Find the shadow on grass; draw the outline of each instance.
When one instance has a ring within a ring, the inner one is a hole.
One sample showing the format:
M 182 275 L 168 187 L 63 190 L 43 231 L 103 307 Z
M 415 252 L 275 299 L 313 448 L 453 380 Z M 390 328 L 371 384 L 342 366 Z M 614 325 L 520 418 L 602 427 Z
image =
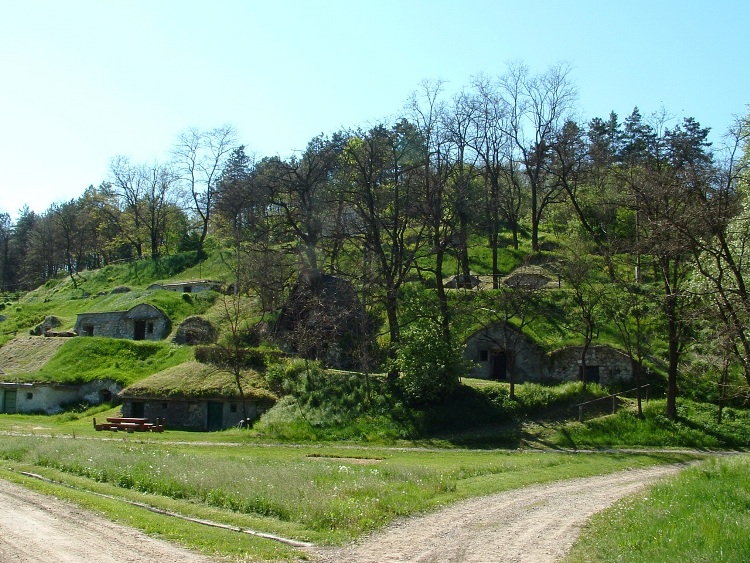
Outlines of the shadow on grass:
M 506 398 L 489 396 L 469 386 L 459 386 L 451 399 L 443 404 L 433 406 L 422 411 L 422 424 L 420 429 L 424 439 L 441 441 L 460 447 L 468 447 L 480 449 L 509 448 L 516 448 L 521 445 L 523 436 L 523 426 L 517 415 L 518 407 L 516 403 Z

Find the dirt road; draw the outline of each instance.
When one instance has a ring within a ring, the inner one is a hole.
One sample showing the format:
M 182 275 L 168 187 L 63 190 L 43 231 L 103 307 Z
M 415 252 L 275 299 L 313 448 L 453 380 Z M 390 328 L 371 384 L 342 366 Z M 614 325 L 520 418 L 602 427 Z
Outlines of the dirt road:
M 42 495 L 6 481 L 0 481 L 0 557 L 2 561 L 12 561 L 22 563 L 148 563 L 156 561 L 160 563 L 208 563 L 212 560 L 148 536 L 131 528 L 119 525 L 83 510 L 75 505 L 53 497 Z
M 437 512 L 396 522 L 385 530 L 349 547 L 332 550 L 318 550 L 319 561 L 329 563 L 349 562 L 368 563 L 404 562 L 415 563 L 487 563 L 491 562 L 538 563 L 559 561 L 571 547 L 581 528 L 592 515 L 612 505 L 616 500 L 636 492 L 661 477 L 675 473 L 681 468 L 669 466 L 619 472 L 614 474 L 556 482 L 464 501 Z
M 558 561 L 567 551 L 590 516 L 606 508 L 622 497 L 633 494 L 659 478 L 676 473 L 681 467 L 670 466 L 618 472 L 614 474 L 556 482 L 464 501 L 428 515 L 401 520 L 356 544 L 342 548 L 316 548 L 307 551 L 313 559 L 326 563 L 365 563 L 406 562 L 413 563 L 482 562 L 542 563 Z M 91 514 L 65 501 L 42 495 L 5 481 L 0 481 L 0 553 L 3 561 L 75 563 L 208 562 L 212 560 Z

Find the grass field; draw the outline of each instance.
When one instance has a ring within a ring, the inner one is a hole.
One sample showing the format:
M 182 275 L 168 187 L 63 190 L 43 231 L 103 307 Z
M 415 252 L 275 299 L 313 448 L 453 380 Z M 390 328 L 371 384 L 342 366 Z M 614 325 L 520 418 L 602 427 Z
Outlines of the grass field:
M 654 452 L 650 453 L 576 453 L 569 451 L 465 449 L 448 440 L 409 442 L 402 440 L 379 446 L 355 441 L 277 443 L 237 429 L 213 433 L 169 432 L 145 435 L 95 432 L 91 419 L 114 415 L 118 410 L 99 407 L 80 413 L 70 412 L 58 415 L 0 415 L 0 476 L 79 503 L 120 521 L 201 551 L 239 561 L 300 560 L 300 550 L 278 542 L 174 520 L 125 503 L 130 500 L 180 514 L 321 545 L 340 544 L 383 526 L 397 517 L 435 509 L 458 500 L 543 482 L 610 472 L 620 469 L 714 457 L 711 453 Z M 723 459 L 684 473 L 686 479 L 698 480 L 700 486 L 673 485 L 665 491 L 686 490 L 685 494 L 669 496 L 652 510 L 656 514 L 681 510 L 683 514 L 703 512 L 707 522 L 742 513 L 748 487 L 741 472 L 747 472 L 747 462 L 725 468 Z M 674 520 L 641 517 L 636 510 L 646 510 L 656 493 L 649 492 L 605 515 L 604 519 L 632 518 L 622 523 L 621 547 L 640 540 L 643 544 L 642 559 L 596 559 L 587 554 L 605 549 L 616 553 L 613 546 L 602 547 L 598 522 L 589 528 L 596 534 L 584 538 L 573 561 L 662 561 L 661 554 L 664 544 L 644 541 L 644 537 L 669 537 L 675 527 Z M 542 423 L 534 447 L 554 446 L 555 431 L 581 448 L 585 443 L 610 444 L 618 431 L 633 426 L 624 414 L 597 418 L 586 423 Z M 715 558 L 715 548 L 722 537 L 750 558 L 750 552 L 734 537 L 737 527 L 747 525 L 743 515 L 736 524 L 716 528 L 705 542 L 686 546 L 684 561 L 743 560 Z M 657 426 L 647 418 L 621 442 L 630 442 L 648 432 L 670 433 L 670 426 Z M 22 476 L 24 470 L 55 481 L 56 485 Z M 706 495 L 723 500 L 707 503 L 701 501 Z
M 567 558 L 565 563 L 624 562 L 747 562 L 750 558 L 750 456 L 743 455 L 729 458 L 712 459 L 684 471 L 677 476 L 654 486 L 643 493 L 620 502 L 610 509 L 595 516 Z
M 0 435 L 0 457 L 4 462 L 0 477 L 23 481 L 20 471 L 35 473 L 72 487 L 64 495 L 123 520 L 118 504 L 91 494 L 98 493 L 138 501 L 167 510 L 318 544 L 338 544 L 385 525 L 396 517 L 433 509 L 461 499 L 519 487 L 527 484 L 610 472 L 625 468 L 681 461 L 694 457 L 686 454 L 580 454 L 546 452 L 473 451 L 457 449 L 393 448 L 334 445 L 295 445 L 186 443 L 181 432 L 169 432 L 169 438 L 151 441 L 132 435 L 93 437 L 53 435 Z M 233 557 L 247 547 L 226 547 L 223 532 L 210 542 L 202 530 L 200 543 L 193 538 L 193 532 L 187 530 L 183 536 L 172 538 L 190 547 Z M 166 518 L 162 523 L 150 513 L 127 508 L 127 523 L 154 533 L 163 534 L 172 525 Z M 273 552 L 273 558 L 294 558 L 294 550 L 274 545 L 262 548 Z M 247 537 L 241 541 L 266 544 L 267 540 Z M 49 488 L 53 485 L 35 482 L 34 487 Z
M 529 384 L 516 386 L 516 399 L 510 399 L 507 383 L 465 380 L 449 403 L 413 410 L 378 377 L 371 376 L 365 393 L 361 374 L 329 372 L 318 380 L 309 376 L 288 378 L 285 398 L 250 431 L 235 429 L 208 434 L 168 431 L 163 434 L 135 435 L 95 432 L 91 421 L 118 414 L 106 406 L 54 415 L 0 415 L 0 477 L 73 501 L 127 524 L 209 554 L 245 561 L 296 561 L 305 557 L 299 550 L 279 542 L 204 526 L 151 512 L 127 502 L 141 503 L 163 510 L 321 545 L 340 544 L 382 527 L 397 517 L 433 510 L 462 499 L 548 481 L 599 474 L 649 465 L 707 458 L 706 462 L 596 517 L 571 555 L 569 561 L 749 561 L 748 539 L 748 457 L 714 458 L 710 451 L 750 446 L 750 414 L 743 408 L 726 408 L 722 425 L 715 424 L 715 406 L 680 399 L 678 421 L 665 419 L 663 399 L 646 404 L 644 419 L 637 418 L 627 405 L 614 416 L 598 412 L 582 424 L 571 409 L 578 403 L 606 395 L 602 388 L 574 383 L 552 387 Z M 70 327 L 79 311 L 125 309 L 140 300 L 151 300 L 176 320 L 201 313 L 216 321 L 220 315 L 210 308 L 217 295 L 190 297 L 144 289 L 150 282 L 171 278 L 219 278 L 224 269 L 218 252 L 214 260 L 185 270 L 187 256 L 177 256 L 158 262 L 144 261 L 86 273 L 74 285 L 69 278 L 52 280 L 9 307 L 0 343 L 40 322 L 51 309 Z M 192 358 L 192 350 L 165 343 L 139 343 L 93 338 L 66 343 L 53 360 L 12 373 L 16 380 L 34 380 L 41 375 L 67 383 L 107 375 L 127 384 L 159 371 L 173 376 Z M 508 248 L 501 256 L 503 272 L 519 264 L 523 255 Z M 558 346 L 561 336 L 550 327 L 537 327 L 539 340 Z M 674 448 L 671 452 L 607 453 L 608 448 Z M 114 285 L 134 286 L 127 294 L 109 294 Z M 486 269 L 490 256 L 484 253 L 473 260 Z M 209 383 L 200 370 L 193 370 L 202 385 Z M 702 449 L 705 453 L 679 453 L 682 448 Z M 47 481 L 25 476 L 23 472 L 43 476 Z

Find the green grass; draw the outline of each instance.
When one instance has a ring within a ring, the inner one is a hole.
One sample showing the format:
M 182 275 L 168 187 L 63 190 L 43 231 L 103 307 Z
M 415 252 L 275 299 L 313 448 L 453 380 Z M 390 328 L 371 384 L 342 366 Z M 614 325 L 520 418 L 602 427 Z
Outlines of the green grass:
M 590 385 L 585 389 L 577 382 L 552 387 L 532 383 L 516 384 L 516 398 L 511 400 L 508 383 L 465 378 L 451 398 L 443 403 L 421 408 L 409 408 L 398 388 L 390 385 L 382 375 L 370 376 L 371 391 L 368 397 L 365 378 L 360 373 L 329 370 L 324 372 L 314 370 L 308 374 L 303 370 L 288 368 L 289 374 L 274 377 L 284 379 L 282 394 L 288 394 L 256 424 L 251 433 L 259 437 L 284 441 L 351 440 L 374 443 L 393 443 L 399 440 L 417 440 L 423 443 L 481 448 L 518 447 L 524 438 L 522 419 L 542 414 L 546 416 L 576 416 L 569 406 L 607 394 L 600 386 Z
M 234 374 L 228 372 L 209 365 L 193 361 L 187 361 L 157 373 L 145 379 L 139 381 L 134 385 L 130 387 L 130 392 L 139 395 L 152 396 L 157 395 L 165 397 L 225 397 L 234 398 L 238 397 L 238 389 Z M 275 395 L 268 390 L 265 379 L 257 371 L 248 369 L 241 372 L 241 381 L 245 398 L 265 401 L 272 404 L 276 399 Z
M 139 303 L 149 303 L 164 311 L 175 324 L 189 315 L 203 313 L 211 307 L 217 296 L 216 292 L 203 292 L 184 298 L 180 293 L 163 291 L 145 291 L 153 283 L 176 279 L 190 279 L 198 276 L 203 268 L 207 270 L 201 277 L 211 277 L 223 282 L 229 272 L 220 252 L 216 251 L 206 262 L 191 268 L 194 263 L 194 253 L 185 253 L 164 257 L 156 261 L 144 260 L 109 265 L 101 269 L 82 272 L 75 277 L 75 284 L 69 276 L 57 276 L 38 288 L 25 294 L 17 301 L 6 303 L 1 313 L 8 318 L 1 322 L 0 345 L 12 338 L 17 333 L 25 333 L 38 324 L 49 314 L 61 318 L 63 329 L 73 329 L 77 313 L 104 311 L 126 310 Z M 111 290 L 119 286 L 127 286 L 133 291 L 111 295 Z
M 671 562 L 745 562 L 750 560 L 750 536 L 747 532 L 750 527 L 750 457 L 744 455 L 730 458 L 712 459 L 686 470 L 638 495 L 617 503 L 614 507 L 593 517 L 566 560 L 567 563 L 590 562 L 643 562 L 648 561 Z
M 665 400 L 656 400 L 644 404 L 644 418 L 640 419 L 635 415 L 634 406 L 621 410 L 615 415 L 596 418 L 583 422 L 570 422 L 557 428 L 551 441 L 560 447 L 571 448 L 633 447 L 641 446 L 658 447 L 681 447 L 715 449 L 734 448 L 747 448 L 750 444 L 750 413 L 747 409 L 725 408 L 722 425 L 716 423 L 717 406 L 684 400 L 678 401 L 678 420 L 672 421 L 665 416 Z
M 14 380 L 23 381 L 50 381 L 67 384 L 79 384 L 98 379 L 112 379 L 124 385 L 137 381 L 149 375 L 192 359 L 192 348 L 176 346 L 167 342 L 137 341 L 99 337 L 69 339 L 38 372 L 12 375 Z
M 21 465 L 54 472 L 64 481 L 75 477 L 85 490 L 101 484 L 234 514 L 253 516 L 262 530 L 325 543 L 341 543 L 384 525 L 397 517 L 432 509 L 464 498 L 501 491 L 533 483 L 610 472 L 625 468 L 680 461 L 690 457 L 682 454 L 624 455 L 613 454 L 575 455 L 559 453 L 525 453 L 430 449 L 343 448 L 330 445 L 258 446 L 185 445 L 163 440 L 151 441 L 128 435 L 104 442 L 100 439 L 0 435 L 0 456 L 6 466 Z M 172 433 L 172 440 L 179 439 L 179 433 Z

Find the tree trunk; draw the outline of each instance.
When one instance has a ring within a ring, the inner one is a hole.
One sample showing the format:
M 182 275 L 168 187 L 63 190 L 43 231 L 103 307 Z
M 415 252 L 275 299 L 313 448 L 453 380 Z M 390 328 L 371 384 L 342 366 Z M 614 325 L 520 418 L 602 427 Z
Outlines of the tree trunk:
M 539 242 L 538 238 L 539 232 L 538 202 L 538 191 L 534 182 L 532 182 L 531 189 L 531 218 L 532 222 L 531 245 L 532 252 L 536 253 L 539 252 Z
M 583 384 L 583 388 L 586 389 L 587 387 L 587 364 L 586 360 L 587 352 L 589 348 L 590 344 L 590 340 L 586 338 L 584 345 L 582 349 L 580 363 L 580 378 Z
M 677 420 L 676 400 L 677 392 L 677 380 L 679 356 L 679 342 L 676 315 L 676 300 L 675 296 L 668 296 L 667 301 L 668 335 L 668 373 L 667 382 L 666 415 L 670 420 Z
M 450 340 L 450 311 L 446 292 L 443 281 L 443 265 L 445 252 L 439 244 L 436 245 L 435 262 L 435 275 L 437 287 L 438 306 L 441 318 L 441 323 L 442 335 L 446 342 Z
M 642 404 L 641 383 L 642 365 L 640 361 L 635 359 L 636 358 L 631 357 L 631 368 L 633 372 L 636 386 L 637 413 L 638 418 L 643 418 Z
M 389 325 L 390 344 L 389 345 L 389 359 L 394 361 L 397 347 L 400 340 L 400 333 L 397 314 L 397 298 L 395 290 L 389 289 L 386 294 L 385 306 Z M 388 380 L 395 381 L 398 377 L 400 372 L 394 367 L 390 367 L 388 374 Z

